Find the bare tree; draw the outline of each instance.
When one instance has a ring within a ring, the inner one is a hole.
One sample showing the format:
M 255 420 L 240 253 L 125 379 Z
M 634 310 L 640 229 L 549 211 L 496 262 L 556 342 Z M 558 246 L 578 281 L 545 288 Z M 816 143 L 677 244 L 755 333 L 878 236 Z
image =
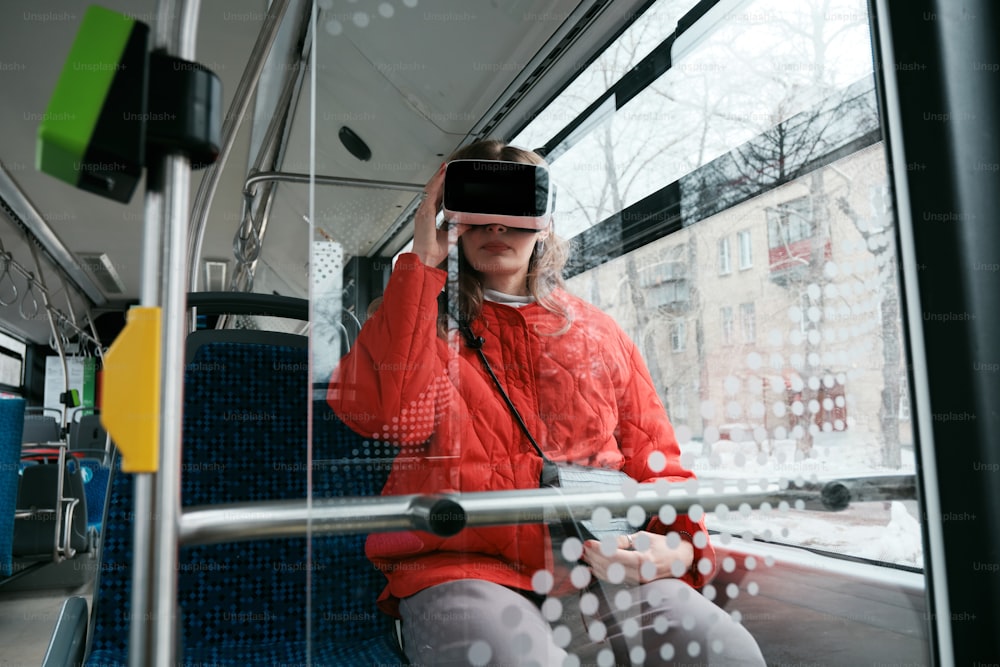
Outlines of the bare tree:
M 894 244 L 888 229 L 891 222 L 891 205 L 886 187 L 877 201 L 873 202 L 874 216 L 867 218 L 857 213 L 846 194 L 837 197 L 836 203 L 841 212 L 850 219 L 860 234 L 879 267 L 877 294 L 879 301 L 880 327 L 880 337 L 882 345 L 882 386 L 879 419 L 882 438 L 881 463 L 884 467 L 898 469 L 902 466 L 899 424 L 900 403 L 901 399 L 902 348 L 899 303 L 897 285 L 897 258 Z
M 871 76 L 846 84 L 841 64 L 832 59 L 847 52 L 837 40 L 850 39 L 856 47 L 867 39 L 866 13 L 860 3 L 843 0 L 804 0 L 760 29 L 769 33 L 766 42 L 756 35 L 760 60 L 747 56 L 746 45 L 733 46 L 727 35 L 709 46 L 717 51 L 674 64 L 674 76 L 662 76 L 618 113 L 640 120 L 618 125 L 609 120 L 589 134 L 587 154 L 596 158 L 589 171 L 589 187 L 562 193 L 564 209 L 585 218 L 591 227 L 583 236 L 585 269 L 622 255 L 628 241 L 623 220 L 614 217 L 642 194 L 653 172 L 659 183 L 670 180 L 669 172 L 678 172 L 684 225 L 711 217 L 761 193 L 795 181 L 807 185 L 808 215 L 798 222 L 808 226 L 807 243 L 792 246 L 777 220 L 771 242 L 785 244 L 782 267 L 768 267 L 768 280 L 788 290 L 788 303 L 799 304 L 799 295 L 810 293 L 811 307 L 826 313 L 825 292 L 807 288 L 827 282 L 824 271 L 831 258 L 831 224 L 837 210 L 851 219 L 868 242 L 878 231 L 863 231 L 863 217 L 856 213 L 823 167 L 877 141 L 880 130 Z M 688 300 L 668 307 L 649 307 L 658 296 L 641 286 L 644 269 L 630 252 L 624 259 L 624 278 L 619 300 L 629 304 L 630 329 L 652 368 L 664 371 L 671 380 L 687 373 L 679 364 L 697 363 L 703 400 L 709 398 L 703 328 L 704 304 L 694 279 Z M 880 290 L 883 390 L 880 416 L 883 465 L 899 466 L 899 362 L 898 305 L 893 288 Z M 668 355 L 662 360 L 669 325 L 682 319 L 693 326 L 696 355 Z M 640 40 L 618 46 L 602 55 L 605 88 L 634 56 Z M 811 321 L 806 321 L 805 358 L 824 359 L 824 339 Z M 895 274 L 889 246 L 869 244 L 883 269 L 883 284 L 891 287 Z M 812 449 L 816 415 L 804 413 L 797 445 L 804 453 Z M 693 276 L 698 269 L 699 232 L 687 235 L 686 262 Z M 802 402 L 822 401 L 824 391 L 813 386 L 802 392 Z M 797 210 L 778 207 L 778 219 L 802 214 Z M 661 387 L 662 396 L 669 404 L 667 387 Z M 643 122 L 647 114 L 660 122 Z M 844 20 L 829 20 L 841 13 Z

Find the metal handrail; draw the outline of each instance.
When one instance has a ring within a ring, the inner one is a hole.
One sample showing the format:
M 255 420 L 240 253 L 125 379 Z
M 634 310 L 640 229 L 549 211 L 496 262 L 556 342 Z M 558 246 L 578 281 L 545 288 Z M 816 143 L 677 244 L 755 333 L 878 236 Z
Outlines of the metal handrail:
M 289 0 L 274 0 L 270 5 L 260 32 L 252 50 L 250 59 L 234 94 L 230 108 L 226 114 L 221 131 L 222 141 L 217 161 L 207 168 L 200 184 L 192 209 L 188 236 L 189 284 L 192 290 L 197 290 L 200 258 L 208 215 L 221 175 L 230 155 L 239 129 L 248 110 L 252 96 L 255 90 L 284 15 L 289 5 Z
M 142 306 L 161 309 L 158 421 L 154 442 L 145 446 L 158 448 L 157 472 L 135 474 L 133 512 L 144 519 L 133 526 L 132 616 L 129 626 L 129 666 L 134 667 L 173 667 L 177 662 L 177 525 L 180 513 L 181 483 L 181 427 L 183 408 L 184 327 L 188 233 L 187 218 L 190 201 L 191 161 L 183 154 L 165 154 L 150 159 L 147 164 L 140 300 Z M 194 60 L 200 0 L 157 0 L 153 47 L 184 60 Z
M 249 175 L 244 184 L 244 196 L 252 196 L 252 186 L 260 182 L 279 181 L 301 183 L 313 183 L 320 186 L 337 186 L 382 189 L 392 189 L 417 193 L 422 192 L 425 185 L 421 184 L 350 177 L 341 177 L 326 175 L 318 175 L 312 176 L 306 173 L 274 171 L 256 172 Z
M 34 302 L 32 316 L 37 316 L 38 304 L 33 292 L 36 288 L 41 293 L 47 313 L 59 321 L 60 325 L 66 328 L 72 329 L 77 336 L 88 341 L 97 349 L 101 350 L 101 344 L 97 337 L 81 328 L 71 317 L 62 312 L 59 308 L 48 303 L 48 288 L 41 277 L 36 277 L 34 273 L 23 266 L 8 252 L 4 251 L 0 243 L 0 252 L 5 268 L 4 275 L 8 275 L 11 268 L 26 280 L 26 292 L 21 296 L 21 315 L 27 319 L 33 319 L 24 313 L 25 300 L 31 295 Z M 15 283 L 15 300 L 18 294 Z
M 338 534 L 419 530 L 443 536 L 454 535 L 463 529 L 530 523 L 546 523 L 589 516 L 596 507 L 620 517 L 636 506 L 649 515 L 658 515 L 666 505 L 681 513 L 744 505 L 820 511 L 842 511 L 852 502 L 917 498 L 914 475 L 892 475 L 838 479 L 794 485 L 776 482 L 757 492 L 730 490 L 702 494 L 692 490 L 688 483 L 662 481 L 638 484 L 620 491 L 577 489 L 533 489 L 428 495 L 422 494 L 376 497 L 314 498 L 309 506 L 307 499 L 191 507 L 182 513 L 178 539 L 183 546 L 303 536 L 309 531 L 315 534 Z
M 284 74 L 284 80 L 256 158 L 251 162 L 250 173 L 277 168 L 283 159 L 292 125 L 290 121 L 302 87 L 307 78 L 308 64 L 312 43 L 310 32 L 312 22 L 311 1 L 305 1 L 289 7 L 293 21 L 289 24 L 290 46 L 283 55 L 272 53 L 268 59 L 281 61 Z M 261 247 L 268 227 L 276 189 L 272 183 L 263 190 L 262 203 L 254 210 L 254 195 L 248 196 L 244 193 L 243 211 L 241 221 L 233 240 L 234 255 L 237 261 L 230 284 L 230 289 L 252 291 L 254 277 Z M 252 235 L 257 245 L 257 256 L 248 262 L 245 245 L 251 238 L 242 236 L 245 229 Z M 225 326 L 227 318 L 221 317 L 217 329 Z M 290 61 L 287 68 L 281 58 L 285 58 Z M 258 92 L 258 107 L 261 102 Z

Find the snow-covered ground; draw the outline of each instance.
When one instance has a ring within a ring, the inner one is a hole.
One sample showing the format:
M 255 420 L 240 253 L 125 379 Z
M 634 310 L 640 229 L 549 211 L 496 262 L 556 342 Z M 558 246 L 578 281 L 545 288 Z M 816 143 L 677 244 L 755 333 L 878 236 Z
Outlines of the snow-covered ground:
M 735 507 L 707 514 L 708 527 L 726 534 L 741 537 L 749 534 L 759 538 L 916 567 L 923 567 L 920 520 L 916 500 L 887 500 L 870 502 L 855 502 L 841 512 L 802 510 L 755 509 L 742 513 Z M 709 444 L 694 441 L 682 444 L 682 462 L 696 473 L 702 484 L 721 491 L 724 482 L 735 483 L 743 490 L 758 491 L 776 483 L 784 486 L 804 482 L 817 482 L 871 475 L 914 475 L 915 468 L 912 447 L 902 449 L 902 467 L 890 469 L 880 465 L 880 453 L 874 439 L 857 434 L 819 434 L 812 450 L 806 458 L 798 451 L 793 440 L 756 442 L 752 440 L 731 441 L 722 440 Z

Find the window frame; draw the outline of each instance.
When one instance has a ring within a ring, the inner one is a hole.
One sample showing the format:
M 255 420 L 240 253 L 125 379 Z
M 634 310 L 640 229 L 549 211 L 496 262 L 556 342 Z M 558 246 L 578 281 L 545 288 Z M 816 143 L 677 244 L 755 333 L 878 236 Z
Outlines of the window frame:
M 720 317 L 722 340 L 722 345 L 733 345 L 735 336 L 735 314 L 731 305 L 720 307 Z
M 738 260 L 738 267 L 740 271 L 748 270 L 753 268 L 752 235 L 750 229 L 745 229 L 737 232 Z
M 728 235 L 720 238 L 718 246 L 719 264 L 719 275 L 732 275 L 732 259 L 730 239 Z
M 740 303 L 740 326 L 742 342 L 745 344 L 751 344 L 756 343 L 756 310 L 754 301 Z M 747 317 L 748 312 L 750 316 Z

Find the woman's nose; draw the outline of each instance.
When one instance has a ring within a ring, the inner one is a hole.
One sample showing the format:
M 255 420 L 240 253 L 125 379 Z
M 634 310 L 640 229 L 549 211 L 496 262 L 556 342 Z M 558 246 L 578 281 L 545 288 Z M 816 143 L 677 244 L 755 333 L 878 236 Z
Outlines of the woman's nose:
M 507 230 L 506 226 L 500 223 L 490 223 L 486 225 L 487 231 L 494 233 L 501 233 Z

